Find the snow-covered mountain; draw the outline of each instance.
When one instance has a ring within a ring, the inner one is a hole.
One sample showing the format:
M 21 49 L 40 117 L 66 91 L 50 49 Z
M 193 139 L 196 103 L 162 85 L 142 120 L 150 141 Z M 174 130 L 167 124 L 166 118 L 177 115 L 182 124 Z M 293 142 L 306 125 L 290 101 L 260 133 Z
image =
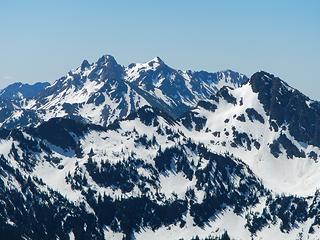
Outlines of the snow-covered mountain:
M 11 84 L 10 85 L 0 91 L 0 98 L 13 101 L 20 101 L 26 99 L 26 100 L 38 97 L 38 96 L 44 89 L 50 85 L 49 83 L 45 82 L 41 83 L 27 84 L 19 82 Z
M 44 82 L 45 83 L 26 84 L 19 82 L 10 85 L 0 91 L 0 126 L 8 128 L 13 128 L 30 125 L 31 124 L 38 123 L 42 120 L 39 117 L 37 112 L 27 107 L 29 103 L 33 99 L 37 98 L 43 90 L 51 84 Z
M 28 101 L 22 108 L 35 114 L 38 119 L 37 124 L 16 123 L 16 127 L 10 129 L 0 128 L 0 238 L 18 239 L 230 239 L 318 239 L 320 232 L 319 158 L 320 138 L 318 127 L 320 120 L 320 102 L 313 101 L 275 76 L 265 72 L 257 72 L 249 80 L 240 74 L 230 71 L 216 73 L 181 71 L 170 68 L 159 57 L 142 64 L 131 64 L 127 68 L 117 64 L 112 56 L 104 56 L 91 65 L 85 60 L 81 66 L 42 91 L 39 96 Z
M 210 73 L 203 71 L 197 72 L 176 70 L 168 66 L 158 57 L 146 63 L 140 64 L 131 64 L 127 67 L 119 65 L 113 57 L 109 55 L 104 55 L 96 62 L 91 64 L 86 60 L 76 69 L 70 72 L 65 76 L 59 79 L 49 86 L 43 84 L 44 88 L 31 97 L 25 93 L 21 94 L 21 84 L 15 84 L 3 90 L 0 100 L 4 95 L 25 97 L 24 105 L 18 107 L 22 113 L 25 110 L 33 112 L 36 117 L 32 117 L 32 122 L 36 124 L 54 117 L 66 117 L 106 126 L 114 121 L 125 117 L 139 108 L 146 105 L 152 106 L 160 109 L 166 112 L 175 119 L 196 105 L 199 100 L 205 100 L 218 91 L 221 87 L 226 85 L 234 87 L 237 87 L 247 81 L 247 77 L 242 74 L 234 72 L 230 70 L 214 73 Z M 16 127 L 9 118 L 6 122 L 2 122 L 2 126 L 7 127 Z M 15 112 L 10 112 L 16 120 Z
M 310 194 L 318 188 L 318 161 L 320 142 L 319 133 L 320 107 L 319 102 L 313 101 L 298 91 L 272 75 L 264 72 L 258 72 L 252 76 L 249 82 L 237 89 L 223 88 L 209 101 L 201 101 L 195 109 L 185 114 L 180 120 L 181 124 L 186 128 L 185 134 L 200 142 L 205 143 L 214 151 L 231 153 L 246 162 L 260 177 L 267 179 L 268 183 L 284 192 L 290 192 L 300 194 Z

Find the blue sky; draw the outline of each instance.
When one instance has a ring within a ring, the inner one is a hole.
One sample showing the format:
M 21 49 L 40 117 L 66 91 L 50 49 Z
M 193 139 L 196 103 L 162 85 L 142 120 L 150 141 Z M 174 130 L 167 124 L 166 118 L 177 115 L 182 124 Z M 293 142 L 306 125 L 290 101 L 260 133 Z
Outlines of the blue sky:
M 311 97 L 320 100 L 320 78 L 318 73 L 320 68 L 320 1 L 314 0 L 276 0 L 263 1 L 251 0 L 235 1 L 193 0 L 164 0 L 158 1 L 134 0 L 80 0 L 76 1 L 68 0 L 43 1 L 27 0 L 1 0 L 0 17 L 0 88 L 14 81 L 30 82 L 43 81 L 52 82 L 70 70 L 80 65 L 83 59 L 94 61 L 102 55 L 107 53 L 113 55 L 120 64 L 127 65 L 132 62 L 145 62 L 158 55 L 170 66 L 181 69 L 216 71 L 226 69 L 232 69 L 248 75 L 260 70 L 264 70 L 273 73 Z

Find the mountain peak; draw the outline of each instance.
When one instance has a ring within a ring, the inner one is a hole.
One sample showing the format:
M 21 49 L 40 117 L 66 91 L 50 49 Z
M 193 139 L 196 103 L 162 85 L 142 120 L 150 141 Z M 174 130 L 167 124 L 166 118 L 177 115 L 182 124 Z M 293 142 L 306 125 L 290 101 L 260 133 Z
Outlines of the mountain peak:
M 151 61 L 161 63 L 163 63 L 163 60 L 158 56 L 156 56 L 156 57 L 151 60 Z
M 166 65 L 162 59 L 160 57 L 156 56 L 156 57 L 146 63 L 151 67 L 156 67 Z
M 254 81 L 256 79 L 270 80 L 276 77 L 272 74 L 265 71 L 261 71 L 263 70 L 259 71 L 253 74 L 251 78 Z
M 281 88 L 285 88 L 290 91 L 291 91 L 295 90 L 286 83 L 279 78 L 274 75 L 264 71 L 260 71 L 255 73 L 251 76 L 251 77 L 249 81 L 255 93 L 256 92 L 260 92 L 265 90 L 267 89 L 271 90 L 272 88 L 273 90 Z
M 116 65 L 118 64 L 114 57 L 110 55 L 106 55 L 108 54 L 104 55 L 98 59 L 97 64 L 100 65 L 105 65 L 109 63 L 112 65 Z
M 82 64 L 81 65 L 81 69 L 82 71 L 85 70 L 85 69 L 90 67 L 90 63 L 86 60 L 83 60 Z

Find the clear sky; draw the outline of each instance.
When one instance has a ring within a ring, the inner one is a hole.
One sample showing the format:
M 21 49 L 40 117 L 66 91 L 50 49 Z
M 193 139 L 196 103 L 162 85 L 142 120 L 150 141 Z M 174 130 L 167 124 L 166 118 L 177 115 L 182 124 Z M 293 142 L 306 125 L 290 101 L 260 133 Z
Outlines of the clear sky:
M 120 64 L 127 65 L 132 62 L 145 62 L 158 55 L 170 66 L 181 69 L 216 71 L 227 69 L 232 69 L 248 75 L 260 70 L 264 70 L 273 73 L 311 97 L 320 100 L 320 0 L 227 0 L 223 1 L 205 0 L 163 0 L 159 1 L 143 0 L 54 0 L 50 1 L 20 0 L 0 0 L 0 88 L 14 81 L 28 82 L 45 81 L 51 82 L 64 75 L 70 70 L 80 65 L 83 59 L 94 61 L 103 54 L 112 54 Z

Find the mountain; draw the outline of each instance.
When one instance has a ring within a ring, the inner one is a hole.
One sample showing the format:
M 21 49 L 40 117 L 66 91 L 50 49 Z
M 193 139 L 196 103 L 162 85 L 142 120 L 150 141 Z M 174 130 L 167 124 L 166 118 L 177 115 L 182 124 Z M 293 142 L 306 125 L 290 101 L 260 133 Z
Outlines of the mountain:
M 182 71 L 173 69 L 165 64 L 158 56 L 152 60 L 143 64 L 130 64 L 126 70 L 126 77 L 136 90 L 138 88 L 140 92 L 143 91 L 143 96 L 146 96 L 146 100 L 152 103 L 152 99 L 158 103 L 157 107 L 166 111 L 170 115 L 174 117 L 178 117 L 191 107 L 192 107 L 200 100 L 207 99 L 223 86 L 227 86 L 238 87 L 247 81 L 247 77 L 239 73 L 228 70 L 223 72 L 211 73 L 203 71 L 198 72 L 190 71 Z
M 292 88 L 278 78 L 265 72 L 258 72 L 253 75 L 248 82 L 238 89 L 231 89 L 224 86 L 210 101 L 201 101 L 195 109 L 185 114 L 180 120 L 185 129 L 184 133 L 192 138 L 205 144 L 213 151 L 223 153 L 228 152 L 247 163 L 250 167 L 260 178 L 265 179 L 265 183 L 269 187 L 294 194 L 308 195 L 314 193 L 318 187 L 319 171 L 318 159 L 320 146 L 318 124 L 320 120 L 320 113 L 319 102 L 313 101 L 297 90 Z
M 1 149 L 0 182 L 2 186 L 0 196 L 3 203 L 1 214 L 2 223 L 1 236 L 9 236 L 13 239 L 27 238 L 34 239 L 70 238 L 81 239 L 120 239 L 125 238 L 148 239 L 152 237 L 156 239 L 191 239 L 197 236 L 203 238 L 208 237 L 229 236 L 236 239 L 260 238 L 265 239 L 280 239 L 284 236 L 288 239 L 295 239 L 302 234 L 312 239 L 317 239 L 319 223 L 317 219 L 319 215 L 318 192 L 311 196 L 306 197 L 282 193 L 265 187 L 262 180 L 257 177 L 247 164 L 229 154 L 213 153 L 208 147 L 189 138 L 179 129 L 180 125 L 165 113 L 148 106 L 107 127 L 81 123 L 71 119 L 53 118 L 35 128 L 27 128 L 23 130 L 1 130 Z
M 140 64 L 131 64 L 127 67 L 119 65 L 113 57 L 109 55 L 103 55 L 97 62 L 90 64 L 88 61 L 84 60 L 80 67 L 70 72 L 65 76 L 59 79 L 49 86 L 43 85 L 42 90 L 32 96 L 28 91 L 19 90 L 28 88 L 18 83 L 10 86 L 3 91 L 3 96 L 20 96 L 25 99 L 23 107 L 20 103 L 21 111 L 27 110 L 35 115 L 30 121 L 25 120 L 26 123 L 32 122 L 36 125 L 45 120 L 48 120 L 53 117 L 66 117 L 83 121 L 89 123 L 93 123 L 106 126 L 117 119 L 124 118 L 141 107 L 148 105 L 158 108 L 166 112 L 171 116 L 176 118 L 196 105 L 198 101 L 207 99 L 219 89 L 225 85 L 237 87 L 247 81 L 247 77 L 239 73 L 230 70 L 214 73 L 210 73 L 203 71 L 197 72 L 176 70 L 168 66 L 158 57 L 146 63 Z M 2 122 L 2 126 L 7 127 L 17 126 L 9 120 L 6 122 Z
M 29 99 L 36 98 L 44 89 L 50 85 L 50 84 L 46 82 L 40 83 L 41 82 L 29 85 L 31 84 L 26 84 L 19 82 L 12 84 L 1 90 L 0 91 L 0 98 L 13 101 L 25 99 Z
M 38 115 L 36 111 L 27 108 L 29 102 L 38 97 L 41 92 L 51 84 L 47 83 L 36 83 L 31 85 L 19 82 L 10 85 L 0 91 L 0 126 L 12 129 L 14 128 L 26 126 L 35 123 L 39 123 L 41 120 Z
M 27 111 L 36 121 L 21 122 L 19 116 L 11 126 L 11 117 L 0 119 L 10 127 L 0 129 L 0 239 L 237 239 L 318 239 L 320 232 L 319 158 L 320 146 L 318 124 L 320 120 L 319 102 L 312 100 L 274 75 L 261 71 L 248 78 L 230 70 L 214 73 L 173 70 L 158 57 L 146 63 L 134 64 L 124 67 L 118 64 L 113 57 L 105 55 L 95 63 L 83 62 L 80 67 L 60 79 L 20 106 L 7 99 L 2 99 L 10 108 L 0 108 L 3 116 L 19 115 L 19 111 Z

